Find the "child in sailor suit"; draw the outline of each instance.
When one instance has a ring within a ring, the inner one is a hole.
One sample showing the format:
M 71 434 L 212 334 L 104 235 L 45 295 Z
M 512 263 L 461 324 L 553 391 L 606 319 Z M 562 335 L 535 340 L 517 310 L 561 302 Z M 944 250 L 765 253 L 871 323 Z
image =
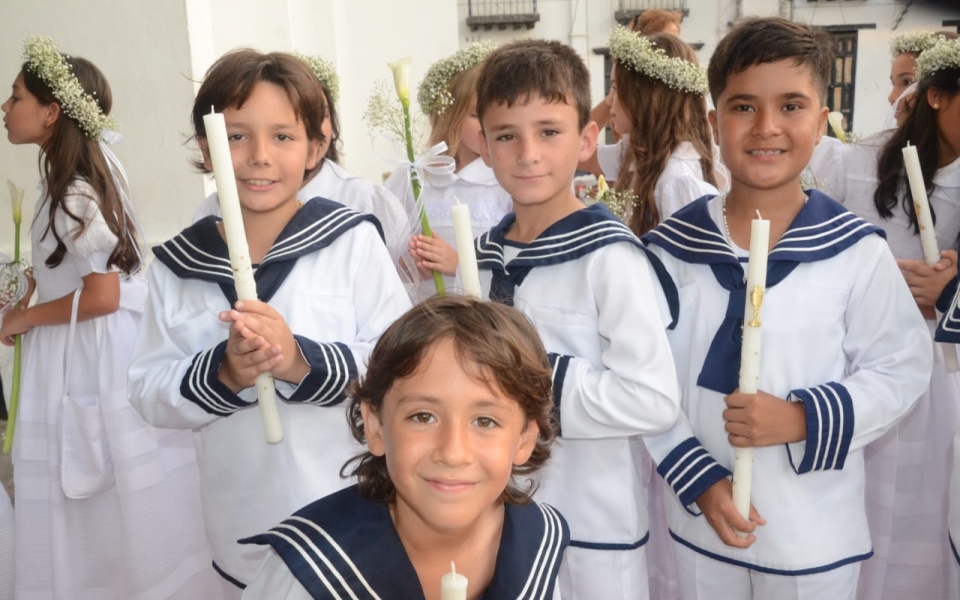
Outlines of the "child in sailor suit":
M 556 577 L 569 536 L 565 521 L 554 508 L 530 501 L 529 488 L 512 480 L 513 475 L 530 475 L 548 458 L 554 433 L 550 369 L 545 351 L 530 323 L 515 309 L 462 296 L 434 296 L 405 314 L 383 334 L 372 354 L 365 379 L 355 390 L 349 413 L 355 439 L 367 443 L 369 450 L 344 467 L 358 476 L 359 484 L 314 502 L 264 534 L 241 541 L 245 544 L 270 545 L 270 556 L 242 597 L 246 600 L 331 600 L 335 598 L 437 600 L 442 574 L 449 573 L 451 560 L 468 580 L 467 597 L 493 600 L 557 598 Z
M 953 453 L 953 463 L 949 491 L 948 532 L 951 553 L 950 592 L 950 598 L 960 597 L 960 541 L 960 426 L 954 438 Z M 948 303 L 940 303 L 937 307 L 943 314 L 938 324 L 934 337 L 935 341 L 954 346 L 960 343 L 960 286 L 956 277 L 946 289 L 942 299 L 951 298 Z M 952 299 L 950 294 L 952 290 Z

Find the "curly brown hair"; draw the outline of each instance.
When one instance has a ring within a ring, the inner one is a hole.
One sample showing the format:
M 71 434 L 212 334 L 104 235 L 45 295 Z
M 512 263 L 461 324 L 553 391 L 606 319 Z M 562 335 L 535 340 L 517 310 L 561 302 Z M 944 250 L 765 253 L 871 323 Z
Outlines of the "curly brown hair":
M 396 381 L 414 376 L 433 346 L 442 340 L 453 340 L 459 363 L 470 376 L 500 390 L 519 404 L 529 423 L 533 422 L 540 428 L 534 450 L 526 464 L 513 466 L 511 481 L 499 498 L 505 503 L 528 504 L 536 486 L 531 479 L 521 488 L 514 478 L 533 474 L 548 460 L 556 429 L 553 410 L 552 371 L 546 352 L 534 327 L 524 315 L 515 309 L 496 303 L 480 301 L 467 296 L 445 295 L 435 296 L 416 306 L 402 316 L 385 331 L 372 352 L 365 377 L 353 385 L 347 416 L 354 439 L 366 444 L 361 407 L 365 402 L 374 413 L 380 414 L 386 395 Z M 396 497 L 396 491 L 387 468 L 386 458 L 367 451 L 348 461 L 340 472 L 342 476 L 356 475 L 362 495 L 374 501 L 392 503 Z

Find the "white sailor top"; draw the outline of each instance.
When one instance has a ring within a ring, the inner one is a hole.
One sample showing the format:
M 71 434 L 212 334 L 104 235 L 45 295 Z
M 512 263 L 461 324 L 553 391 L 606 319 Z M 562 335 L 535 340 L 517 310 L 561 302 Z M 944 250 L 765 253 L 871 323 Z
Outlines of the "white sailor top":
M 602 204 L 593 204 L 558 221 L 528 245 L 506 240 L 506 234 L 516 218 L 512 213 L 477 239 L 476 246 L 482 284 L 490 299 L 513 305 L 532 320 L 554 364 L 554 397 L 560 410 L 562 441 L 553 447 L 551 460 L 538 474 L 540 481 L 537 499 L 555 505 L 571 524 L 572 546 L 604 550 L 623 550 L 641 547 L 648 540 L 647 513 L 640 471 L 642 434 L 666 430 L 674 424 L 679 410 L 677 380 L 658 304 L 670 299 L 676 308 L 676 291 L 658 259 L 648 254 L 634 234 Z M 661 292 L 658 269 L 668 290 Z
M 398 199 L 381 185 L 376 185 L 361 177 L 350 174 L 335 162 L 324 158 L 320 171 L 298 191 L 297 196 L 302 202 L 317 197 L 330 199 L 346 206 L 358 212 L 371 214 L 376 217 L 382 229 L 385 242 L 394 262 L 407 250 L 407 241 L 404 232 L 407 227 L 407 218 Z M 207 216 L 220 214 L 218 195 L 215 191 L 205 199 L 195 213 L 193 218 L 195 222 Z
M 956 277 L 944 291 L 937 306 L 942 315 L 935 333 L 935 341 L 953 344 L 960 344 L 960 286 Z M 950 499 L 949 505 L 948 524 L 950 545 L 954 558 L 960 566 L 960 552 L 957 547 L 960 542 L 960 429 L 954 439 L 954 458 L 949 495 Z
M 817 191 L 809 191 L 809 199 L 770 254 L 762 322 L 762 347 L 759 390 L 805 405 L 807 433 L 805 442 L 754 449 L 752 503 L 768 523 L 756 531 L 757 540 L 748 550 L 726 547 L 696 509 L 695 499 L 712 484 L 730 474 L 734 452 L 723 425 L 724 396 L 737 388 L 745 291 L 744 279 L 746 252 L 735 253 L 721 233 L 722 205 L 718 198 L 701 198 L 644 236 L 678 285 L 681 317 L 676 328 L 668 333 L 680 380 L 683 413 L 672 431 L 644 438 L 661 474 L 677 495 L 667 506 L 671 534 L 678 542 L 711 558 L 773 574 L 800 575 L 824 571 L 870 557 L 872 552 L 864 505 L 863 446 L 880 436 L 905 414 L 926 388 L 932 366 L 930 335 L 880 231 Z
M 419 579 L 393 524 L 388 505 L 366 499 L 355 485 L 306 506 L 268 532 L 242 540 L 242 544 L 268 545 L 273 551 L 243 596 L 244 600 L 330 600 L 344 598 L 359 600 L 423 600 L 424 596 Z M 527 505 L 505 505 L 503 525 L 493 579 L 480 598 L 488 600 L 554 599 L 556 577 L 570 536 L 566 523 L 557 511 L 548 505 L 532 503 Z
M 265 443 L 253 388 L 234 394 L 217 379 L 228 335 L 228 324 L 218 321 L 218 313 L 228 309 L 236 299 L 226 245 L 216 229 L 217 217 L 205 218 L 154 250 L 156 257 L 149 270 L 150 291 L 129 372 L 129 398 L 147 422 L 157 427 L 194 430 L 206 529 L 216 566 L 221 573 L 243 585 L 253 577 L 265 552 L 238 546 L 236 540 L 265 530 L 299 507 L 349 484 L 338 476 L 343 463 L 363 448 L 350 437 L 342 403 L 348 382 L 364 370 L 368 356 L 383 330 L 411 306 L 372 218 L 327 200 L 314 199 L 306 203 L 292 218 L 255 272 L 258 295 L 284 317 L 312 371 L 298 384 L 276 380 L 284 441 L 273 446 Z

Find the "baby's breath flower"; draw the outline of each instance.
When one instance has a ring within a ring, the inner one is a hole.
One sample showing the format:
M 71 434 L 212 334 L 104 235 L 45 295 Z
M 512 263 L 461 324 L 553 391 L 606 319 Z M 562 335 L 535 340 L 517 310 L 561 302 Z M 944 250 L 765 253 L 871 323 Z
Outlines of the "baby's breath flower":
M 932 47 L 940 40 L 944 39 L 940 33 L 924 31 L 912 31 L 898 34 L 890 41 L 890 48 L 891 58 L 895 58 L 904 53 L 910 53 L 919 54 Z
M 23 298 L 27 291 L 28 287 L 28 282 L 25 274 L 29 265 L 24 260 L 5 262 L 0 262 L 0 315 L 8 308 L 12 307 Z
M 602 185 L 598 179 L 598 187 L 594 202 L 604 204 L 609 210 L 623 222 L 627 220 L 638 197 L 633 190 L 629 189 L 618 191 L 616 189 L 608 187 L 601 189 L 601 187 L 606 186 L 605 180 Z
M 308 66 L 315 75 L 326 87 L 329 91 L 330 95 L 329 102 L 336 103 L 339 98 L 339 78 L 332 63 L 319 56 L 309 55 L 296 51 L 292 54 Z
M 45 83 L 59 103 L 64 114 L 73 119 L 89 137 L 97 139 L 103 130 L 117 130 L 117 124 L 113 118 L 104 114 L 96 100 L 92 95 L 85 92 L 64 56 L 57 51 L 55 42 L 49 37 L 36 35 L 29 38 L 24 42 L 23 57 L 27 69 Z
M 396 94 L 386 80 L 377 80 L 368 101 L 367 106 L 362 118 L 371 130 L 385 133 L 399 141 L 403 141 L 405 137 L 403 107 L 397 100 Z M 415 111 L 411 111 L 412 123 L 412 132 L 414 144 L 418 148 L 424 141 L 424 133 L 427 129 L 425 119 Z
M 493 42 L 485 41 L 470 46 L 457 52 L 451 56 L 436 62 L 429 68 L 418 90 L 418 101 L 424 114 L 441 114 L 454 102 L 449 87 L 450 80 L 456 75 L 481 63 L 496 46 Z
M 937 71 L 944 69 L 960 69 L 960 39 L 949 40 L 941 39 L 935 45 L 921 53 L 917 60 L 916 76 L 918 81 L 926 79 Z
M 633 71 L 663 83 L 670 88 L 678 91 L 696 94 L 706 94 L 708 87 L 706 71 L 701 67 L 678 57 L 669 57 L 663 49 L 657 46 L 647 38 L 618 25 L 611 34 L 609 45 L 610 55 L 621 64 Z

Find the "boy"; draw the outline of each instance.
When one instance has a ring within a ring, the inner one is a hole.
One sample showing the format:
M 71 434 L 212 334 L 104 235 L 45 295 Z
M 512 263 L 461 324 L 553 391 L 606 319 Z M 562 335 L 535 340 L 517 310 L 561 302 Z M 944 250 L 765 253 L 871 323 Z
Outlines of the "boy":
M 336 598 L 438 599 L 443 575 L 449 573 L 452 560 L 458 573 L 466 576 L 469 598 L 517 599 L 554 598 L 556 576 L 569 536 L 564 520 L 551 507 L 530 502 L 530 488 L 514 476 L 534 473 L 548 459 L 553 436 L 551 373 L 544 348 L 530 322 L 515 309 L 462 296 L 435 296 L 414 307 L 386 330 L 373 351 L 364 381 L 356 387 L 348 414 L 354 438 L 370 448 L 351 462 L 359 484 L 313 503 L 268 532 L 243 542 L 270 545 L 273 551 L 243 600 L 332 600 Z
M 728 196 L 700 198 L 645 236 L 680 288 L 681 321 L 668 335 L 678 368 L 684 412 L 672 431 L 645 439 L 661 473 L 680 501 L 668 501 L 668 521 L 677 545 L 681 596 L 686 600 L 855 598 L 860 562 L 872 556 L 863 498 L 863 447 L 894 425 L 926 387 L 932 366 L 930 336 L 880 231 L 819 192 L 803 193 L 798 180 L 822 134 L 827 109 L 822 104 L 832 61 L 828 36 L 809 27 L 777 18 L 744 20 L 719 43 L 708 68 L 709 85 L 716 108 L 709 116 L 733 182 Z M 758 213 L 770 222 L 770 253 L 762 316 L 762 355 L 758 394 L 739 394 L 737 386 L 750 223 Z M 734 447 L 755 447 L 751 519 L 745 521 L 733 507 L 728 469 L 732 468 Z
M 226 598 L 236 598 L 255 574 L 266 550 L 239 546 L 236 540 L 263 531 L 306 503 L 343 487 L 339 467 L 358 449 L 344 424 L 343 398 L 347 384 L 361 371 L 373 344 L 384 329 L 410 306 L 372 217 L 319 198 L 301 205 L 296 197 L 305 176 L 316 167 L 322 123 L 323 94 L 317 79 L 299 59 L 287 54 L 239 50 L 223 56 L 211 67 L 194 103 L 193 120 L 206 168 L 210 169 L 202 118 L 213 107 L 224 114 L 246 233 L 260 301 L 237 302 L 220 219 L 210 216 L 192 225 L 174 239 L 154 249 L 157 259 L 150 267 L 150 292 L 129 374 L 131 400 L 148 422 L 161 428 L 194 429 L 206 529 L 217 571 L 224 577 Z M 266 445 L 252 382 L 265 370 L 275 378 L 284 437 L 280 444 Z
M 532 319 L 554 363 L 554 398 L 560 412 L 563 439 L 540 479 L 539 499 L 555 505 L 570 522 L 572 542 L 560 578 L 563 598 L 648 598 L 644 545 L 649 540 L 644 492 L 642 434 L 671 428 L 679 412 L 676 376 L 658 307 L 659 293 L 653 274 L 660 261 L 648 258 L 638 239 L 601 204 L 585 209 L 571 190 L 576 165 L 594 152 L 598 129 L 589 119 L 589 77 L 582 59 L 569 47 L 553 41 L 523 41 L 500 47 L 487 58 L 478 82 L 477 112 L 483 129 L 482 157 L 492 168 L 500 185 L 511 194 L 514 211 L 477 240 L 477 255 L 491 299 L 516 306 Z

